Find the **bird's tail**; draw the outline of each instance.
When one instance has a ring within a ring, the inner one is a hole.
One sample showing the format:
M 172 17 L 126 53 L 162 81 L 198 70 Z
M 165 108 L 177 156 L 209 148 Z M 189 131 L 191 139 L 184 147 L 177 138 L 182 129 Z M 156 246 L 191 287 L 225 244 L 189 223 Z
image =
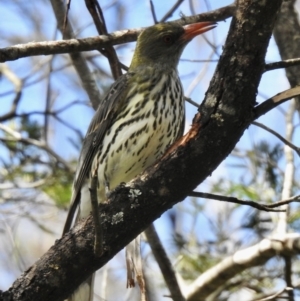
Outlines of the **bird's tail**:
M 135 285 L 135 278 L 140 288 L 141 296 L 141 301 L 147 301 L 146 294 L 145 282 L 143 272 L 142 266 L 141 249 L 140 243 L 141 239 L 142 238 L 139 234 L 136 238 L 127 245 L 125 251 L 126 255 L 127 277 L 127 288 L 130 287 L 134 287 Z

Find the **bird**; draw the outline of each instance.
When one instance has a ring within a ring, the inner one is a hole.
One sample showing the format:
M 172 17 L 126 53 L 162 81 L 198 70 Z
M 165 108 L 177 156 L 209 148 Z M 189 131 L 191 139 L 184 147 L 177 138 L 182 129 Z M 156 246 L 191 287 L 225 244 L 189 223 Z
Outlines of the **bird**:
M 90 191 L 92 175 L 97 175 L 97 199 L 99 203 L 105 202 L 107 193 L 122 183 L 130 181 L 148 167 L 156 162 L 175 141 L 183 135 L 185 119 L 184 93 L 177 69 L 180 57 L 185 47 L 194 37 L 214 28 L 217 23 L 208 21 L 185 25 L 181 25 L 174 22 L 157 24 L 144 29 L 138 37 L 136 46 L 128 72 L 120 77 L 114 82 L 101 101 L 89 126 L 81 149 L 72 189 L 71 204 L 63 231 L 63 235 L 81 219 L 87 217 L 91 212 L 91 198 Z M 90 276 L 67 300 L 78 301 L 91 301 L 93 297 L 93 276 Z M 129 286 L 133 285 L 133 277 L 129 276 Z M 129 274 L 134 271 L 134 266 L 129 268 Z

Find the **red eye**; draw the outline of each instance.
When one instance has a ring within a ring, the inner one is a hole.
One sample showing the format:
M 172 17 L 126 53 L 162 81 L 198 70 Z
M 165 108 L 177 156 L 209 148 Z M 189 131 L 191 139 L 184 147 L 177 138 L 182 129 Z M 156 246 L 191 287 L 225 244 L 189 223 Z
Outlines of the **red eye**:
M 172 42 L 173 41 L 171 36 L 170 35 L 166 35 L 163 37 L 163 41 L 167 44 L 171 44 Z

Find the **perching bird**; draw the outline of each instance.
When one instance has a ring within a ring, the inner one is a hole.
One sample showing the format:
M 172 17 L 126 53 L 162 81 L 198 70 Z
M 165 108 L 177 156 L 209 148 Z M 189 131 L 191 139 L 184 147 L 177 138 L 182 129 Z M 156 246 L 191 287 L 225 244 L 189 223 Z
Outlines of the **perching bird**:
M 107 189 L 113 189 L 122 182 L 128 182 L 161 157 L 170 145 L 174 143 L 183 133 L 185 120 L 185 111 L 183 90 L 177 71 L 177 66 L 183 49 L 194 37 L 215 27 L 215 23 L 209 22 L 203 22 L 184 26 L 173 23 L 155 25 L 146 29 L 140 34 L 129 70 L 113 84 L 100 104 L 91 122 L 84 140 L 74 181 L 70 208 L 63 233 L 67 232 L 74 222 L 89 215 L 91 211 L 90 191 L 91 181 L 91 175 L 96 171 L 98 176 L 97 197 L 99 202 L 105 202 Z M 76 290 L 70 300 L 91 301 L 93 296 L 92 283 L 92 276 Z M 75 212 L 78 207 L 77 217 L 74 219 Z

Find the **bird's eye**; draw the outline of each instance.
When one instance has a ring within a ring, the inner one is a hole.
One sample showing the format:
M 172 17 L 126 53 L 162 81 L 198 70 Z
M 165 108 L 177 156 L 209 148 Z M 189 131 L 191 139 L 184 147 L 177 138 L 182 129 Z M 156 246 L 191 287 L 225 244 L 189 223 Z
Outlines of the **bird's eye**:
M 173 40 L 171 36 L 172 35 L 166 35 L 163 37 L 163 41 L 166 43 L 164 44 L 171 44 Z

